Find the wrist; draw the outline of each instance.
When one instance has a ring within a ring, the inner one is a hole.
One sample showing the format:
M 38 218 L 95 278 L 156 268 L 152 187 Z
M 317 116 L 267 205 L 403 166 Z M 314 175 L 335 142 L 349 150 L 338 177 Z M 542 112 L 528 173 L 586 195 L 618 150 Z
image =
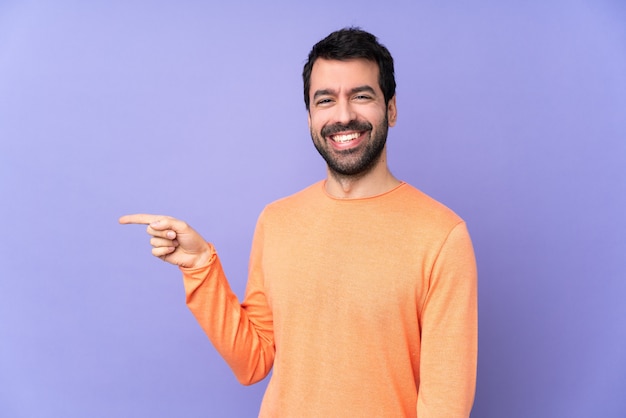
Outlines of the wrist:
M 215 251 L 213 246 L 209 243 L 205 241 L 204 249 L 198 255 L 191 266 L 188 267 L 194 269 L 198 268 L 202 268 L 208 266 L 212 261 L 215 255 Z

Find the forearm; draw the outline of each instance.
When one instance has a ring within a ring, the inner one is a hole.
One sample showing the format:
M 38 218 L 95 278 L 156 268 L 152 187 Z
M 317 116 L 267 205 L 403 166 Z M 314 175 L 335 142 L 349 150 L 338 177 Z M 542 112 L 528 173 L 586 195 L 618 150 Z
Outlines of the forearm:
M 232 291 L 226 279 L 221 264 L 215 252 L 206 266 L 194 269 L 181 268 L 183 274 L 187 305 L 217 350 L 229 365 L 239 381 L 243 384 L 252 384 L 264 378 L 269 372 L 272 366 L 274 354 L 274 347 L 272 337 L 272 330 L 265 326 L 263 322 L 254 320 L 255 312 L 248 312 L 258 306 L 254 304 L 248 304 L 245 310 L 241 305 L 237 297 Z

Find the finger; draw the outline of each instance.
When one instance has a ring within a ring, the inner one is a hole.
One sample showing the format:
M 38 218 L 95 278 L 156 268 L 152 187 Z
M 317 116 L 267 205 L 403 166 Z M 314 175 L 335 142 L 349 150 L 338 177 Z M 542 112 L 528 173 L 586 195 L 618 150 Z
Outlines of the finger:
M 176 248 L 174 247 L 158 247 L 152 249 L 152 253 L 154 256 L 162 258 L 174 252 Z
M 160 247 L 178 247 L 178 244 L 179 245 L 177 240 L 171 240 L 162 238 L 154 237 L 150 239 L 150 245 L 155 248 Z
M 168 217 L 162 215 L 144 214 L 132 214 L 130 215 L 125 215 L 119 218 L 119 224 L 150 224 L 158 221 Z
M 155 231 L 165 231 L 170 230 L 176 233 L 184 232 L 188 231 L 189 227 L 185 222 L 171 217 L 165 216 L 160 216 L 155 219 L 149 223 L 149 228 Z
M 176 232 L 170 229 L 162 230 L 154 229 L 151 223 L 147 228 L 146 230 L 148 234 L 153 236 L 156 237 L 165 238 L 170 240 L 174 240 L 177 236 Z

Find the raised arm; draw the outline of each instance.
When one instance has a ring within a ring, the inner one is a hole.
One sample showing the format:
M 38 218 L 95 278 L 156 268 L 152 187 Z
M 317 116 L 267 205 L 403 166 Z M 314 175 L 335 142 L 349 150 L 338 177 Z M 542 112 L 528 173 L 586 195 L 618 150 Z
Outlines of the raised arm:
M 153 255 L 180 267 L 183 274 L 187 305 L 217 350 L 227 362 L 240 382 L 244 384 L 252 384 L 264 378 L 271 369 L 275 352 L 274 347 L 272 314 L 264 294 L 261 272 L 251 272 L 243 307 L 231 289 L 226 278 L 219 259 L 211 244 L 207 243 L 198 233 L 183 221 L 167 216 L 146 214 L 124 215 L 118 220 L 122 224 L 142 224 L 147 225 Z M 261 262 L 254 256 L 258 251 L 253 250 L 252 265 L 257 265 Z

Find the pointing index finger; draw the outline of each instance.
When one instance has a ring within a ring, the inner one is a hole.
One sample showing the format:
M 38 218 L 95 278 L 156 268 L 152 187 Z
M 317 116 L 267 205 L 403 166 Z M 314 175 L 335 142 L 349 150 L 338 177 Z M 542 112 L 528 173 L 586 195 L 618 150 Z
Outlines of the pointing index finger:
M 125 215 L 119 218 L 119 224 L 143 224 L 148 225 L 156 221 L 157 221 L 162 219 L 166 217 L 160 215 L 146 214 L 133 214 L 129 215 Z

